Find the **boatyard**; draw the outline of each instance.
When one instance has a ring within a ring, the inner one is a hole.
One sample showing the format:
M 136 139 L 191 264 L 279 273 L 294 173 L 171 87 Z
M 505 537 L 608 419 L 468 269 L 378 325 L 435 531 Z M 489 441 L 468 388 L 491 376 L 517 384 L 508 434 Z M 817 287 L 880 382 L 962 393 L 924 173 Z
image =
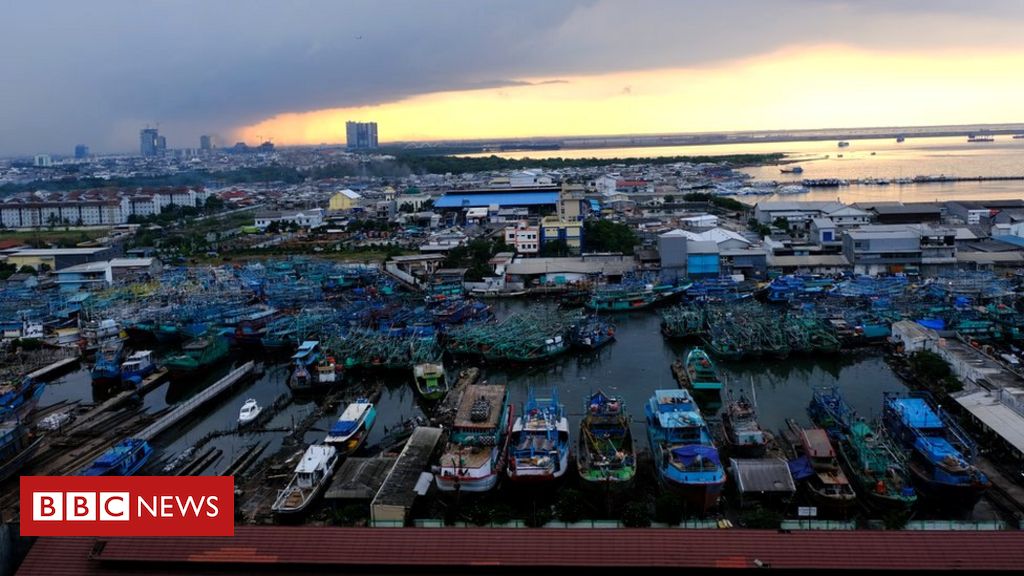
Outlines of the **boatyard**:
M 238 523 L 394 524 L 615 521 L 627 525 L 652 510 L 647 522 L 683 522 L 698 526 L 785 525 L 810 505 L 816 512 L 808 521 L 854 526 L 952 521 L 978 526 L 1015 526 L 1022 511 L 1021 489 L 1004 461 L 994 468 L 992 432 L 964 413 L 946 413 L 956 388 L 925 380 L 909 355 L 914 349 L 952 350 L 986 359 L 985 385 L 1017 390 L 1022 378 L 1008 361 L 1023 330 L 1013 280 L 959 274 L 916 283 L 901 277 L 782 275 L 769 282 L 690 281 L 655 285 L 629 279 L 594 291 L 579 309 L 579 295 L 565 292 L 542 299 L 479 300 L 451 285 L 427 285 L 421 292 L 400 288 L 381 269 L 300 258 L 239 266 L 169 269 L 144 288 L 112 288 L 84 302 L 80 313 L 86 326 L 109 326 L 92 359 L 52 345 L 15 382 L 4 410 L 34 424 L 34 447 L 9 463 L 21 474 L 222 474 L 235 476 Z M 915 429 L 899 417 L 901 409 L 941 422 L 965 480 L 964 492 L 934 494 L 927 457 L 914 451 Z M 774 473 L 787 489 L 766 498 L 750 479 Z M 318 479 L 309 488 L 286 488 L 303 465 Z M 108 354 L 128 367 L 111 378 L 97 371 Z M 16 511 L 17 476 L 10 475 L 3 508 Z M 877 485 L 895 493 L 894 499 L 872 499 Z M 203 304 L 191 303 L 189 290 L 203 290 Z

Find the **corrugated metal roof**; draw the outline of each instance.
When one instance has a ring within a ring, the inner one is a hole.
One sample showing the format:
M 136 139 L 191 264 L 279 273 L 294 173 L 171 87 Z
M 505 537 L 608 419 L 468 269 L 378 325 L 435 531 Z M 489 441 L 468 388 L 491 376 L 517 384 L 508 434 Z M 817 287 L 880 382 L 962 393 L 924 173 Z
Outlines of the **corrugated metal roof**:
M 516 192 L 500 193 L 485 194 L 447 194 L 435 201 L 434 208 L 486 207 L 491 205 L 512 206 L 552 205 L 558 203 L 559 192 Z
M 316 572 L 344 568 L 390 568 L 390 573 L 463 569 L 553 567 L 652 567 L 745 568 L 760 565 L 773 568 L 835 570 L 1018 570 L 1024 563 L 1024 533 L 1017 531 L 958 532 L 922 531 L 808 531 L 648 529 L 595 530 L 591 529 L 410 528 L 386 529 L 320 527 L 261 527 L 239 526 L 233 538 L 128 538 L 104 540 L 85 538 L 43 538 L 37 541 L 18 573 L 22 575 L 183 574 L 219 572 L 252 573 L 258 571 Z

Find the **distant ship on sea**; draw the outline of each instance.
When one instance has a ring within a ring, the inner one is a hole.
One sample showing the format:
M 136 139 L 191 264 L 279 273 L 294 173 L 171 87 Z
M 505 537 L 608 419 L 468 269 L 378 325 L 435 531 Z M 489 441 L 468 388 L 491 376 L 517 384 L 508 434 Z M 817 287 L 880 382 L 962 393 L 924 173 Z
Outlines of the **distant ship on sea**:
M 1016 134 L 1012 136 L 1012 139 L 1024 139 L 1024 134 Z
M 970 143 L 976 143 L 993 142 L 994 138 L 991 136 L 979 136 L 971 134 L 972 135 L 968 135 L 967 141 Z
M 838 147 L 843 148 L 843 147 L 847 147 L 849 146 L 849 142 L 847 141 L 839 141 L 838 143 Z
M 895 139 L 897 143 L 901 143 L 905 141 L 905 137 L 903 136 L 899 136 Z

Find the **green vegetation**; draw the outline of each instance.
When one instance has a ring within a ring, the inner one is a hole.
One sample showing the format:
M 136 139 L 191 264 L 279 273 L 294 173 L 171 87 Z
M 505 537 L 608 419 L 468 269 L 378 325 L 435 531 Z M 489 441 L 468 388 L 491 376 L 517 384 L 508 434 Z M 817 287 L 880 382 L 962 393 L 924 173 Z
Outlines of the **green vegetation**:
M 412 154 L 403 152 L 396 154 L 396 162 L 408 167 L 413 173 L 458 174 L 473 172 L 522 169 L 529 168 L 554 169 L 581 168 L 617 164 L 640 164 L 661 165 L 686 162 L 691 163 L 727 163 L 732 166 L 749 166 L 776 162 L 784 157 L 782 153 L 711 156 L 675 156 L 648 158 L 572 158 L 518 159 L 502 158 L 495 155 L 484 157 L 470 157 Z
M 561 492 L 555 505 L 555 515 L 561 521 L 567 523 L 573 523 L 577 522 L 583 518 L 587 507 L 585 496 L 580 491 L 573 489 L 566 489 Z
M 72 230 L 32 230 L 6 231 L 0 232 L 0 241 L 7 240 L 15 240 L 32 247 L 41 248 L 53 246 L 64 248 L 74 247 L 80 243 L 91 241 L 109 234 L 109 229 Z
M 910 367 L 918 379 L 930 387 L 935 388 L 946 393 L 953 393 L 963 389 L 963 385 L 952 372 L 951 368 L 941 356 L 930 351 L 922 350 L 912 354 L 909 359 Z
M 603 220 L 589 220 L 584 223 L 584 249 L 588 252 L 620 252 L 624 254 L 631 255 L 638 242 L 638 238 L 632 228 L 627 225 L 617 223 L 601 219 Z
M 540 248 L 540 255 L 544 257 L 564 257 L 569 255 L 569 248 L 566 241 L 561 239 L 555 240 L 543 243 Z
M 622 513 L 621 522 L 626 527 L 635 528 L 650 527 L 651 521 L 647 504 L 641 501 L 631 501 L 624 506 Z
M 742 513 L 739 521 L 742 527 L 754 529 L 778 529 L 783 519 L 782 515 L 777 512 L 758 506 Z
M 732 198 L 705 193 L 698 193 L 688 193 L 683 196 L 683 199 L 688 202 L 709 202 L 715 206 L 727 210 L 741 212 L 750 208 L 750 206 Z
M 466 245 L 450 249 L 444 262 L 444 268 L 467 268 L 465 279 L 471 282 L 481 281 L 485 277 L 490 276 L 494 273 L 488 262 L 496 253 L 509 250 L 503 239 L 495 240 L 489 240 L 481 238 L 470 240 Z
M 12 275 L 17 272 L 17 265 L 11 264 L 4 262 L 0 262 L 0 280 L 5 280 Z
M 752 217 L 747 222 L 748 228 L 752 231 L 758 234 L 758 236 L 762 238 L 771 234 L 771 227 L 767 225 L 761 224 L 757 219 Z

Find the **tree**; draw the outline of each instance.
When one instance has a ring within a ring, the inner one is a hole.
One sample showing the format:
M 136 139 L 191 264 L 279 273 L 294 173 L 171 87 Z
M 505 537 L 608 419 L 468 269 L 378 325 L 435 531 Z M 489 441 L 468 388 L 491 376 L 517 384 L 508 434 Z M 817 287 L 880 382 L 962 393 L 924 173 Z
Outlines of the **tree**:
M 52 230 L 60 220 L 58 216 L 51 212 L 48 216 L 46 221 L 49 228 Z
M 622 513 L 621 521 L 624 526 L 631 528 L 638 528 L 650 526 L 651 522 L 647 504 L 641 501 L 631 501 L 624 506 Z
M 546 242 L 541 245 L 540 255 L 546 257 L 561 257 L 568 256 L 569 252 L 568 246 L 565 240 L 561 239 Z
M 930 351 L 922 350 L 911 354 L 909 362 L 911 368 L 918 379 L 927 384 L 937 386 L 941 390 L 947 393 L 955 392 L 962 389 L 963 385 L 953 373 L 948 363 L 939 355 Z
M 628 225 L 603 220 L 585 221 L 583 234 L 585 246 L 588 252 L 620 252 L 624 254 L 632 254 L 635 246 L 639 242 L 635 233 Z
M 673 195 L 666 195 L 664 198 L 664 202 L 667 204 L 671 204 L 674 203 L 675 199 Z
M 34 267 L 27 265 L 23 265 L 19 270 L 18 268 L 18 273 L 25 274 L 36 275 L 37 271 Z
M 789 221 L 785 218 L 780 216 L 775 218 L 773 222 L 773 227 L 783 230 L 789 230 L 790 226 Z
M 51 271 L 51 266 L 44 262 L 39 264 L 38 272 L 43 273 Z
M 657 522 L 672 525 L 678 525 L 681 521 L 683 517 L 683 506 L 681 501 L 678 496 L 670 493 L 664 493 L 657 498 L 655 502 L 655 518 Z
M 555 514 L 560 521 L 567 523 L 573 523 L 578 521 L 583 518 L 586 506 L 585 497 L 580 491 L 572 489 L 566 489 L 561 492 L 555 506 Z

